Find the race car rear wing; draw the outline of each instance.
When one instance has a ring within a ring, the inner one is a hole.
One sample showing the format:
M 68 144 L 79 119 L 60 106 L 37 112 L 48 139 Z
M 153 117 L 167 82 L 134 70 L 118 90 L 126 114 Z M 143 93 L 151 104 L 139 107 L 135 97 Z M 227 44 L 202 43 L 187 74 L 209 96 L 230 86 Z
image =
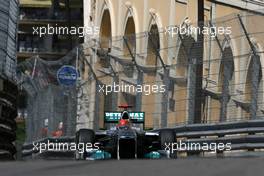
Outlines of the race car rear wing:
M 107 123 L 118 123 L 121 118 L 122 112 L 105 112 L 104 115 L 104 122 Z M 133 122 L 131 123 L 135 123 L 144 124 L 145 118 L 145 113 L 143 112 L 129 112 L 129 116 L 131 121 Z

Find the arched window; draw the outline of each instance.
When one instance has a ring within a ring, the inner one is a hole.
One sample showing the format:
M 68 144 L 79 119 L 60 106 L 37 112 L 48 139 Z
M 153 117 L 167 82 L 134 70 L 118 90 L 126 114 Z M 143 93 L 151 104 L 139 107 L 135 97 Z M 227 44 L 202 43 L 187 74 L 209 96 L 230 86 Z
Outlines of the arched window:
M 103 14 L 101 23 L 100 32 L 100 42 L 101 48 L 111 48 L 111 35 L 112 37 L 111 24 L 110 14 L 109 10 L 105 10 Z
M 181 41 L 178 53 L 176 59 L 177 60 L 176 65 L 176 76 L 185 77 L 187 75 L 188 63 L 191 56 L 191 50 L 193 46 L 194 42 L 195 43 L 194 39 L 190 36 L 182 36 L 181 39 L 178 39 Z
M 111 24 L 110 13 L 108 9 L 106 9 L 103 14 L 101 22 L 100 31 L 99 46 L 101 50 L 101 54 L 100 56 L 101 60 L 100 61 L 100 65 L 105 68 L 108 68 L 109 66 L 109 62 L 110 62 L 109 58 L 106 57 L 106 52 L 109 52 L 111 49 L 111 36 L 112 38 Z
M 252 56 L 250 59 L 249 67 L 248 67 L 246 80 L 245 93 L 245 100 L 250 103 L 250 118 L 255 118 L 259 115 L 261 115 L 261 109 L 258 107 L 262 107 L 263 102 L 262 98 L 263 94 L 262 85 L 262 67 L 260 61 L 260 57 L 258 56 Z
M 127 40 L 128 45 L 130 49 L 132 52 L 133 53 L 135 52 L 136 48 L 136 44 L 135 29 L 135 25 L 133 17 L 131 16 L 132 17 L 128 17 L 126 24 L 124 35 Z M 127 46 L 125 44 L 124 46 L 124 55 L 130 57 L 130 54 Z
M 158 56 L 157 55 L 157 51 L 161 50 L 160 49 L 160 44 L 159 33 L 158 28 L 156 24 L 152 24 L 150 29 L 148 39 L 147 56 L 146 61 L 146 65 L 155 66 L 157 65 Z
M 234 96 L 235 81 L 234 78 L 234 66 L 233 53 L 231 47 L 226 47 L 223 51 L 220 65 L 219 80 L 219 91 L 221 92 L 221 96 L 220 103 L 221 101 L 220 116 L 220 121 L 225 121 L 226 119 L 230 119 L 235 118 L 235 109 L 236 109 L 235 105 L 233 101 L 230 101 L 232 96 Z
M 128 58 L 132 58 L 131 54 L 133 54 L 135 57 L 136 48 L 135 25 L 134 20 L 132 16 L 129 16 L 127 20 L 125 29 L 124 33 L 124 37 L 126 41 L 124 41 L 123 49 L 124 57 Z M 126 65 L 128 66 L 124 66 L 124 70 L 127 70 L 123 73 L 128 77 L 131 78 L 133 78 L 134 74 L 134 67 L 130 65 Z M 132 53 L 129 52 L 129 48 L 130 50 Z

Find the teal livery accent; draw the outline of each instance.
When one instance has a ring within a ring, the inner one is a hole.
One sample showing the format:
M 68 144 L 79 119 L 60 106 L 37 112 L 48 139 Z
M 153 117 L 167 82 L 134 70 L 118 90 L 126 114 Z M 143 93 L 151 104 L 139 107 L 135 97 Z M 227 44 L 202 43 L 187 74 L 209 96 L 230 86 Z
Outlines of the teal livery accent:
M 145 158 L 154 159 L 160 159 L 161 157 L 160 153 L 155 151 L 153 151 L 144 155 Z
M 107 152 L 100 150 L 95 150 L 91 152 L 89 157 L 86 158 L 89 160 L 98 160 L 111 159 L 111 154 Z

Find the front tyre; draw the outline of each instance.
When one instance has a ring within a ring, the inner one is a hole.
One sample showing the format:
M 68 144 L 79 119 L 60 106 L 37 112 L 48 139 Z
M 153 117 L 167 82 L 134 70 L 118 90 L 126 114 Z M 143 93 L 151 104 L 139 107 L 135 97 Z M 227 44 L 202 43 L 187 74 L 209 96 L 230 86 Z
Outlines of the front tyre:
M 138 134 L 137 137 L 137 158 L 143 159 L 144 158 L 145 150 L 145 142 L 144 144 L 145 139 L 145 135 L 143 134 Z
M 76 143 L 77 145 L 81 143 L 83 143 L 85 147 L 86 145 L 87 144 L 94 144 L 95 142 L 95 132 L 93 130 L 89 129 L 80 129 L 76 134 Z M 83 153 L 81 153 L 77 150 L 76 149 L 75 155 L 75 159 L 78 160 L 85 160 L 86 156 L 87 158 L 87 153 L 85 149 Z
M 166 150 L 167 152 L 169 148 L 167 148 L 168 144 L 170 146 L 174 143 L 176 142 L 176 136 L 174 130 L 168 129 L 162 129 L 164 130 L 160 130 L 159 134 L 159 138 L 160 146 L 161 150 Z M 169 150 L 169 158 L 176 158 L 177 156 L 177 155 L 176 151 L 173 151 Z

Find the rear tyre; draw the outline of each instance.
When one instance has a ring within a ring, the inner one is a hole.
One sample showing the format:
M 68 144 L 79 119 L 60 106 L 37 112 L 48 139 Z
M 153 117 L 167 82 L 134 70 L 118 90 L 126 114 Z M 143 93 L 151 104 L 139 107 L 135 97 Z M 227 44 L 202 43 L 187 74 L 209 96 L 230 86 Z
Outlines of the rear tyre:
M 85 148 L 86 144 L 94 144 L 95 142 L 95 134 L 93 130 L 89 129 L 80 129 L 76 134 L 76 144 L 78 145 L 79 143 L 83 143 L 84 145 L 84 153 L 81 153 L 77 150 L 76 149 L 75 158 L 77 160 L 85 160 L 85 159 L 87 156 L 87 151 L 86 153 Z
M 170 152 L 169 157 L 172 158 L 176 158 L 177 156 L 177 152 L 175 151 L 171 151 L 171 147 L 169 151 L 169 148 L 166 146 L 171 146 L 172 144 L 176 142 L 176 136 L 174 130 L 168 129 L 164 129 L 159 132 L 159 136 L 160 146 L 161 150 L 166 150 Z

